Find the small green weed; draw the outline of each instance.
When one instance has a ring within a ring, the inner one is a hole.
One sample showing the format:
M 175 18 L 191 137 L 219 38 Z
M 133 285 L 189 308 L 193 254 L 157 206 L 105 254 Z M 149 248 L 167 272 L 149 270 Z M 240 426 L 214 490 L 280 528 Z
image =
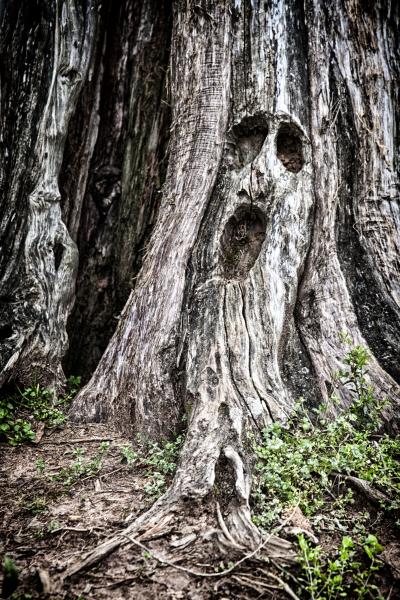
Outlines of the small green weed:
M 176 465 L 179 453 L 183 443 L 184 438 L 181 434 L 173 441 L 169 441 L 162 444 L 137 437 L 137 452 L 130 446 L 126 446 L 122 448 L 122 453 L 129 465 L 136 461 L 142 466 L 146 467 L 145 476 L 148 480 L 144 487 L 145 492 L 153 499 L 160 497 L 165 491 L 168 480 L 172 477 L 176 470 Z
M 130 466 L 134 465 L 139 455 L 135 452 L 130 444 L 127 444 L 121 448 L 121 452 L 123 457 L 126 461 L 128 466 Z
M 7 398 L 3 399 L 0 399 L 0 439 L 2 438 L 6 440 L 10 445 L 14 446 L 26 441 L 32 441 L 36 435 L 32 429 L 31 423 L 24 419 L 16 417 L 17 410 L 15 405 Z
M 20 406 L 28 410 L 36 421 L 41 421 L 45 423 L 50 427 L 57 427 L 64 424 L 66 420 L 66 417 L 62 411 L 56 407 L 61 403 L 59 402 L 53 403 L 52 394 L 48 389 L 42 389 L 39 385 L 35 385 L 20 391 L 19 390 L 20 396 L 19 402 Z
M 48 509 L 46 497 L 42 496 L 35 496 L 31 501 L 27 502 L 22 507 L 27 511 L 33 514 L 37 514 L 47 512 Z
M 42 473 L 46 470 L 46 464 L 44 460 L 41 457 L 36 460 L 36 467 L 39 472 Z
M 47 527 L 47 531 L 50 533 L 51 533 L 58 530 L 61 526 L 58 520 L 52 520 L 48 523 Z
M 146 472 L 146 477 L 150 480 L 144 487 L 146 493 L 153 498 L 158 498 L 165 492 L 167 481 L 175 472 L 178 455 L 183 443 L 183 436 L 178 436 L 175 441 L 169 441 L 162 445 L 151 441 L 147 445 L 147 455 L 144 461 L 148 468 Z
M 84 460 L 84 451 L 80 448 L 74 449 L 73 454 L 75 458 L 74 462 L 70 465 L 66 467 L 62 467 L 59 472 L 51 476 L 52 480 L 61 482 L 64 486 L 69 487 L 83 477 L 88 477 L 95 476 L 102 468 L 104 458 L 110 446 L 109 442 L 102 442 L 99 447 L 94 457 L 88 460 Z
M 298 560 L 301 571 L 298 581 L 302 598 L 310 598 L 314 600 L 333 600 L 339 598 L 353 598 L 357 600 L 363 600 L 367 597 L 377 600 L 384 600 L 375 582 L 376 576 L 382 565 L 378 555 L 383 549 L 374 535 L 369 535 L 358 545 L 350 536 L 344 536 L 334 560 L 330 559 L 320 546 L 313 547 L 302 534 L 298 536 L 299 552 Z M 360 553 L 361 548 L 363 556 L 358 560 Z

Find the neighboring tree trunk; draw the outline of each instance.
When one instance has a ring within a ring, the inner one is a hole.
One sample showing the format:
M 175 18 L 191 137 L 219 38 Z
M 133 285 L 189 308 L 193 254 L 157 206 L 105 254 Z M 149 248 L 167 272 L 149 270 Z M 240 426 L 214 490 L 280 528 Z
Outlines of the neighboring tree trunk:
M 152 516 L 180 507 L 183 500 L 205 497 L 218 487 L 224 494 L 230 544 L 254 545 L 259 536 L 250 519 L 249 498 L 253 458 L 248 438 L 274 419 L 286 418 L 299 394 L 313 404 L 321 399 L 329 404 L 331 373 L 342 365 L 341 330 L 371 350 L 370 377 L 378 392 L 393 402 L 386 412 L 387 423 L 396 427 L 400 374 L 396 358 L 400 350 L 399 265 L 399 136 L 396 128 L 400 60 L 398 43 L 399 19 L 397 6 L 352 0 L 255 2 L 248 0 L 176 0 L 172 7 L 172 32 L 170 40 L 170 13 L 167 4 L 143 0 L 139 13 L 128 0 L 99 13 L 97 35 L 87 26 L 85 49 L 93 47 L 91 72 L 69 132 L 68 145 L 62 173 L 65 220 L 82 253 L 76 305 L 69 327 L 72 343 L 68 364 L 77 365 L 83 356 L 82 373 L 89 374 L 113 330 L 113 320 L 133 286 L 112 337 L 90 381 L 73 402 L 72 419 L 107 421 L 129 431 L 164 439 L 182 429 L 182 416 L 187 415 L 186 438 L 173 485 L 153 509 Z M 40 333 L 53 360 L 35 361 L 54 380 L 65 345 L 50 344 L 47 328 L 65 334 L 65 318 L 71 303 L 64 303 L 58 319 L 30 319 L 31 305 L 23 304 L 22 322 L 36 328 L 23 347 L 13 333 L 3 343 L 22 365 L 26 347 L 36 358 Z M 25 268 L 37 227 L 20 217 L 19 244 L 25 244 L 25 254 L 11 253 L 15 264 Z M 54 276 L 40 255 L 34 264 L 36 288 L 52 290 Z M 50 150 L 53 188 L 61 165 L 63 132 Z M 32 183 L 18 195 L 21 206 L 40 189 Z M 63 291 L 74 289 L 74 272 L 64 272 Z M 44 211 L 40 231 L 52 231 L 54 220 Z M 48 121 L 46 110 L 38 110 L 42 124 L 38 139 L 46 135 Z M 65 127 L 73 108 L 74 91 L 63 116 Z M 17 162 L 18 171 L 6 176 L 20 183 L 23 164 Z M 5 376 L 20 377 L 21 369 L 7 367 Z M 168 96 L 163 85 L 169 53 Z M 26 298 L 10 279 L 15 298 Z M 56 231 L 64 230 L 57 206 Z M 164 168 L 168 138 L 168 168 Z M 155 194 L 165 176 L 161 195 Z M 47 295 L 43 310 L 50 310 Z
M 1 54 L 1 189 L 2 193 L 0 234 L 1 246 L 0 280 L 1 292 L 0 336 L 0 384 L 12 378 L 25 385 L 34 381 L 57 388 L 63 385 L 64 377 L 60 362 L 67 348 L 66 321 L 72 305 L 78 256 L 77 249 L 61 217 L 60 196 L 58 181 L 69 120 L 75 108 L 79 93 L 87 74 L 96 24 L 96 3 L 91 1 L 69 1 L 41 2 L 34 0 L 9 0 L 5 6 L 0 34 Z

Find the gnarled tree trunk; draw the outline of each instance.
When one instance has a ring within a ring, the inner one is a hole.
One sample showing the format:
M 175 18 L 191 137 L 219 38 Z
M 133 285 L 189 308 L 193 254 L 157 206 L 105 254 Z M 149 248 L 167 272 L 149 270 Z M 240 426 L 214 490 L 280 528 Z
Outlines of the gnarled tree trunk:
M 4 62 L 6 133 L 32 164 L 33 176 L 26 183 L 21 153 L 5 173 L 5 227 L 2 237 L 15 267 L 1 266 L 4 313 L 1 346 L 3 380 L 31 378 L 37 369 L 47 382 L 61 381 L 61 360 L 65 350 L 65 324 L 75 283 L 75 239 L 81 255 L 76 306 L 68 323 L 72 344 L 67 362 L 88 374 L 106 348 L 92 376 L 71 407 L 72 419 L 102 421 L 156 438 L 168 437 L 181 428 L 182 415 L 188 416 L 186 437 L 173 485 L 152 511 L 153 516 L 180 506 L 185 499 L 208 497 L 221 477 L 231 485 L 226 512 L 231 543 L 254 545 L 259 536 L 250 519 L 249 498 L 253 458 L 248 438 L 274 419 L 286 418 L 298 395 L 329 403 L 331 373 L 341 366 L 343 354 L 338 334 L 344 330 L 358 343 L 368 346 L 371 357 L 370 380 L 391 402 L 386 414 L 388 424 L 395 426 L 399 394 L 398 352 L 400 347 L 398 157 L 399 14 L 395 4 L 340 0 L 326 4 L 317 0 L 260 2 L 212 0 L 177 0 L 170 5 L 153 1 L 104 3 L 100 11 L 90 4 L 59 0 L 56 11 L 46 16 L 54 31 L 46 43 L 54 67 L 33 63 L 16 136 L 11 125 L 10 62 Z M 6 34 L 21 13 L 11 0 L 2 21 Z M 58 175 L 62 181 L 64 222 L 59 208 Z M 29 101 L 34 92 L 39 96 L 29 120 Z M 62 167 L 64 140 L 71 115 L 67 146 Z M 20 30 L 27 46 L 32 32 Z M 34 357 L 33 368 L 26 368 L 26 356 Z M 23 83 L 26 75 L 21 63 L 17 69 Z
M 58 180 L 69 122 L 88 71 L 96 25 L 96 2 L 70 2 L 6 2 L 1 31 L 1 81 L 2 145 L 1 152 L 2 208 L 0 237 L 2 246 L 0 271 L 1 301 L 0 383 L 12 378 L 26 384 L 36 380 L 42 384 L 57 388 L 63 384 L 64 376 L 61 367 L 61 360 L 67 348 L 66 321 L 73 302 L 78 255 L 77 249 L 61 217 L 60 196 Z

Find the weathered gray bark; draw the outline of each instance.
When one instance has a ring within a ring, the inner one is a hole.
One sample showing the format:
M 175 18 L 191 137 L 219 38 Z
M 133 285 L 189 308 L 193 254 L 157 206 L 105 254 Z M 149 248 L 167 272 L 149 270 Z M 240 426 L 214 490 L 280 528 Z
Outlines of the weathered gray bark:
M 351 2 L 334 2 L 328 7 L 315 1 L 309 8 L 309 37 L 311 124 L 315 186 L 316 209 L 313 240 L 300 296 L 299 321 L 302 336 L 310 354 L 324 400 L 328 402 L 329 392 L 326 382 L 331 381 L 331 373 L 341 366 L 342 349 L 337 335 L 338 331 L 348 331 L 356 344 L 370 345 L 371 354 L 370 375 L 376 389 L 394 403 L 388 414 L 388 420 L 398 417 L 399 388 L 390 375 L 399 381 L 398 360 L 400 343 L 399 280 L 399 188 L 398 135 L 395 131 L 398 91 L 399 56 L 398 33 L 398 9 L 391 5 L 370 7 Z
M 394 96 L 389 92 L 398 66 L 393 16 L 376 8 L 370 14 L 355 2 L 338 2 L 328 9 L 318 2 L 284 4 L 283 0 L 270 6 L 243 4 L 228 8 L 222 3 L 175 7 L 171 63 L 171 96 L 173 120 L 168 170 L 159 217 L 134 291 L 129 299 L 116 332 L 93 377 L 75 403 L 73 416 L 133 423 L 134 429 L 154 436 L 170 435 L 184 409 L 188 415 L 187 436 L 175 482 L 160 504 L 170 506 L 181 498 L 205 497 L 212 490 L 221 471 L 231 470 L 236 492 L 228 512 L 228 525 L 234 540 L 255 541 L 248 508 L 252 459 L 245 436 L 273 419 L 285 417 L 299 391 L 315 399 L 314 385 L 329 403 L 329 384 L 344 355 L 338 333 L 346 330 L 356 342 L 371 346 L 371 382 L 395 404 L 387 414 L 389 420 L 396 414 L 399 388 L 392 378 L 397 368 L 385 369 L 399 348 L 398 319 L 392 329 L 385 359 L 373 309 L 367 323 L 354 290 L 361 275 L 345 265 L 343 244 L 358 243 L 376 289 L 368 294 L 374 307 L 381 302 L 397 316 L 395 247 L 398 242 L 395 208 L 384 220 L 388 233 L 389 252 L 383 249 L 375 235 L 368 235 L 377 205 L 365 201 L 371 194 L 393 204 L 396 167 L 393 130 L 377 120 L 379 110 L 387 123 L 394 123 Z M 366 34 L 375 28 L 383 39 L 372 47 Z M 349 175 L 346 171 L 346 156 L 354 156 L 358 167 Z M 361 225 L 348 229 L 351 218 Z M 375 78 L 369 75 L 374 64 Z
M 155 437 L 167 437 L 182 428 L 181 417 L 187 415 L 187 434 L 176 476 L 169 491 L 152 510 L 148 519 L 175 509 L 187 498 L 203 498 L 212 493 L 222 476 L 232 489 L 225 506 L 229 543 L 254 545 L 258 535 L 250 520 L 249 501 L 253 455 L 247 438 L 272 420 L 287 416 L 297 396 L 329 402 L 331 373 L 342 365 L 343 350 L 338 335 L 341 330 L 370 349 L 370 381 L 393 402 L 385 415 L 393 427 L 398 416 L 400 327 L 398 245 L 400 224 L 398 201 L 399 136 L 396 129 L 399 72 L 398 7 L 381 2 L 370 6 L 358 0 L 274 2 L 177 0 L 172 7 L 149 0 L 141 2 L 139 11 L 128 0 L 99 14 L 96 36 L 87 17 L 84 49 L 92 48 L 91 71 L 69 131 L 68 144 L 61 175 L 65 222 L 81 253 L 77 308 L 70 321 L 72 345 L 68 363 L 76 366 L 83 357 L 85 374 L 94 366 L 117 322 L 117 327 L 89 383 L 78 396 L 71 410 L 71 418 L 110 421 L 117 426 Z M 53 319 L 53 272 L 41 255 L 32 260 L 36 288 L 50 290 L 40 306 L 48 312 L 50 325 L 25 310 L 21 322 L 37 331 L 21 349 L 11 335 L 2 345 L 17 359 L 18 377 L 28 348 L 50 380 L 55 378 L 65 346 L 65 318 L 71 307 L 69 297 Z M 19 243 L 29 257 L 37 231 L 56 240 L 55 230 L 65 232 L 57 202 L 54 220 L 45 210 L 39 230 L 27 216 L 18 220 Z M 77 94 L 75 87 L 64 103 L 63 126 L 51 149 L 52 185 L 57 183 L 66 128 Z M 37 179 L 17 197 L 35 199 L 45 179 L 40 169 Z M 72 258 L 62 280 L 63 299 L 74 286 Z M 48 120 L 43 102 L 38 140 L 47 140 Z M 80 51 L 80 72 L 87 72 L 89 56 Z M 13 252 L 13 261 L 26 269 L 27 260 Z M 54 347 L 46 333 L 48 326 L 58 337 Z M 50 85 L 48 106 L 59 98 Z M 46 346 L 45 361 L 33 352 Z M 118 321 L 113 319 L 132 289 Z M 24 299 L 25 279 L 15 296 Z M 168 139 L 168 168 L 163 165 Z M 108 16 L 121 25 L 113 30 Z M 63 247 L 74 248 L 70 237 Z M 165 175 L 161 194 L 155 194 Z M 21 168 L 14 179 L 21 182 Z

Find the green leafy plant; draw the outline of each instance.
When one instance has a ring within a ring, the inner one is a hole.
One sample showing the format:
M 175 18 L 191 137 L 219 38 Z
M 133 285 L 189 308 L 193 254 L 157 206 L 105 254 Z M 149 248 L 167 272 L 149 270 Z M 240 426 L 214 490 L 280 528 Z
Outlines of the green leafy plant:
M 20 396 L 19 403 L 20 407 L 27 409 L 36 421 L 41 421 L 50 427 L 57 427 L 63 425 L 66 420 L 66 416 L 58 407 L 63 401 L 57 401 L 53 402 L 52 394 L 49 390 L 41 388 L 39 385 L 34 385 L 23 390 L 19 390 Z
M 257 459 L 253 500 L 255 507 L 254 522 L 262 527 L 270 527 L 288 507 L 298 504 L 305 515 L 312 516 L 325 508 L 328 500 L 331 508 L 332 496 L 336 495 L 335 481 L 341 476 L 346 483 L 346 476 L 354 476 L 385 492 L 389 499 L 385 504 L 385 509 L 391 510 L 400 508 L 400 473 L 399 468 L 400 438 L 390 438 L 386 433 L 379 436 L 375 434 L 381 423 L 380 415 L 385 403 L 375 397 L 374 389 L 367 382 L 367 366 L 368 356 L 364 348 L 357 346 L 350 349 L 345 358 L 348 368 L 334 375 L 336 383 L 347 387 L 352 397 L 352 404 L 334 420 L 328 419 L 326 405 L 314 409 L 314 419 L 309 418 L 303 400 L 299 401 L 290 420 L 286 423 L 274 423 L 263 432 L 262 442 L 254 445 Z M 338 506 L 346 501 L 351 502 L 351 497 L 347 494 L 336 500 Z M 334 394 L 332 400 L 337 401 Z
M 36 514 L 47 512 L 48 509 L 46 497 L 42 496 L 36 496 L 31 500 L 23 505 L 23 508 L 29 512 Z
M 133 449 L 132 445 L 128 444 L 121 448 L 121 452 L 123 457 L 126 461 L 128 465 L 129 466 L 130 466 L 134 465 L 138 457 L 138 455 Z
M 52 475 L 52 480 L 62 482 L 67 488 L 83 477 L 88 477 L 95 476 L 101 469 L 103 465 L 103 461 L 105 456 L 108 451 L 110 444 L 107 442 L 102 442 L 99 446 L 97 452 L 91 459 L 85 460 L 84 455 L 84 451 L 80 448 L 73 449 L 74 462 L 70 465 L 66 467 L 62 467 L 56 474 Z
M 46 464 L 44 460 L 41 457 L 36 460 L 36 469 L 40 472 L 38 473 L 43 473 L 46 469 Z
M 48 523 L 47 527 L 47 531 L 50 533 L 57 531 L 61 527 L 59 521 L 56 520 L 52 520 Z
M 370 534 L 358 545 L 350 536 L 344 536 L 333 560 L 318 546 L 313 547 L 302 533 L 298 537 L 299 550 L 298 561 L 300 568 L 300 573 L 298 580 L 302 596 L 314 600 L 331 600 L 339 598 L 353 598 L 357 600 L 362 600 L 366 597 L 383 600 L 379 590 L 375 583 L 376 575 L 383 564 L 378 557 L 383 548 L 374 535 Z M 359 550 L 363 551 L 361 556 Z
M 0 399 L 0 439 L 2 438 L 6 440 L 10 445 L 14 446 L 26 441 L 33 441 L 35 434 L 30 423 L 26 420 L 16 416 L 17 410 L 15 404 L 8 398 Z
M 70 402 L 78 390 L 80 382 L 80 377 L 70 377 L 68 380 L 66 393 L 58 399 L 54 399 L 52 392 L 41 387 L 37 384 L 32 385 L 12 395 L 0 399 L 0 438 L 14 446 L 34 439 L 35 434 L 32 428 L 32 421 L 44 422 L 50 428 L 60 427 L 66 422 L 67 418 L 60 407 L 64 406 Z
M 148 480 L 144 487 L 145 492 L 154 499 L 160 497 L 165 491 L 168 480 L 172 477 L 176 470 L 176 465 L 179 453 L 183 443 L 184 438 L 181 434 L 173 441 L 168 441 L 163 444 L 151 441 L 145 441 L 140 438 L 137 439 L 138 445 L 137 459 L 142 466 L 146 467 L 145 476 Z
M 167 480 L 172 477 L 176 470 L 176 466 L 178 455 L 183 443 L 183 436 L 179 436 L 173 441 L 168 441 L 162 445 L 152 442 L 148 444 L 148 454 L 145 462 L 148 467 L 146 474 L 149 481 L 144 488 L 146 493 L 154 498 L 158 498 L 165 492 Z
M 340 370 L 333 374 L 334 381 L 338 381 L 342 385 L 346 385 L 353 393 L 353 401 L 348 416 L 366 431 L 375 431 L 380 427 L 382 411 L 387 404 L 386 400 L 380 400 L 376 397 L 374 387 L 367 382 L 367 367 L 369 358 L 367 350 L 362 346 L 355 346 L 350 349 L 343 362 L 348 365 L 348 369 Z M 345 337 L 345 342 L 350 345 L 349 339 Z

